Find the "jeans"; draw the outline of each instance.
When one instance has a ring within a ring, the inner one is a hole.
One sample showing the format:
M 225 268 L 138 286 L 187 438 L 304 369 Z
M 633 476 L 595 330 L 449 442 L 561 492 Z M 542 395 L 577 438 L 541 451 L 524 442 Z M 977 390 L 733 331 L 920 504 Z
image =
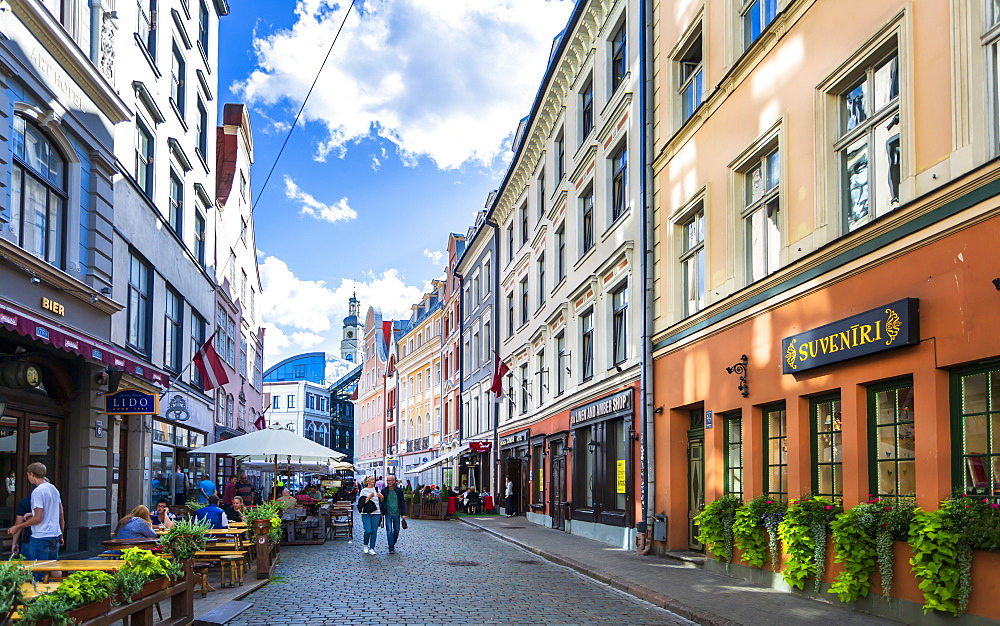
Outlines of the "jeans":
M 386 525 L 386 533 L 389 551 L 393 550 L 400 532 L 400 525 L 401 515 L 385 515 Z
M 363 544 L 374 550 L 377 537 L 377 533 L 381 519 L 381 515 L 377 514 L 361 514 L 364 530 L 364 535 Z
M 33 536 L 28 543 L 28 549 L 33 560 L 58 560 L 59 542 L 59 538 L 37 538 Z M 36 581 L 40 581 L 44 578 L 44 573 L 39 572 L 34 574 Z

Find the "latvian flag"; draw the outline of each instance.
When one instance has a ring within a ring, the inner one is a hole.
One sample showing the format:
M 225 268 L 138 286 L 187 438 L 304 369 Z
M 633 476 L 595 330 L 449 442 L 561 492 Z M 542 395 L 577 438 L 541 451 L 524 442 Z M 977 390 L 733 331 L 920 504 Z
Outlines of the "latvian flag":
M 227 374 L 222 361 L 214 349 L 213 344 L 214 334 L 198 351 L 195 355 L 193 361 L 195 365 L 202 374 L 203 387 L 206 392 L 214 388 L 225 384 L 229 382 Z
M 501 359 L 498 353 L 494 351 L 495 356 L 494 369 L 492 383 L 490 390 L 495 396 L 495 402 L 501 402 L 504 397 L 503 377 L 511 370 Z

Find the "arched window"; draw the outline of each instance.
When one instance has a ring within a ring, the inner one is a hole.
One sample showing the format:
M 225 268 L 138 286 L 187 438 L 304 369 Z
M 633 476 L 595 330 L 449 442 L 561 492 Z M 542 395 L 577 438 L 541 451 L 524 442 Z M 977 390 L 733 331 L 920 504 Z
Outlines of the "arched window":
M 36 127 L 18 115 L 14 121 L 11 199 L 12 221 L 16 243 L 28 252 L 59 268 L 65 268 L 66 244 L 66 163 L 54 143 Z
M 306 438 L 310 440 L 315 441 L 315 429 L 313 423 L 309 422 L 307 426 L 306 433 Z

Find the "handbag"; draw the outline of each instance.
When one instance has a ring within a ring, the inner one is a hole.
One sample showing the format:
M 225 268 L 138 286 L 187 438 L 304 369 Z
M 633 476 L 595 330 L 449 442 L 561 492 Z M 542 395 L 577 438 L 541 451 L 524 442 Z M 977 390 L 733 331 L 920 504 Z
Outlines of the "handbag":
M 402 520 L 401 518 L 401 525 L 400 523 L 401 529 L 407 529 L 407 521 L 404 517 Z
M 359 501 L 358 508 L 359 513 L 366 514 L 370 514 L 376 512 L 378 508 L 376 504 L 373 500 L 367 500 Z

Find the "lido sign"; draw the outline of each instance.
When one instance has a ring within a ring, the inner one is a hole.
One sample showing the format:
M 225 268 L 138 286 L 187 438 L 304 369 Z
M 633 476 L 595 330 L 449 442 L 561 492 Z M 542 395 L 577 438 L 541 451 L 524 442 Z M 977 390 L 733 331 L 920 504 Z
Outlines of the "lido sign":
M 799 334 L 784 338 L 782 342 L 782 374 L 792 374 L 833 363 L 900 347 L 919 343 L 919 299 L 907 298 Z
M 123 389 L 105 395 L 105 413 L 111 415 L 159 415 L 159 396 L 155 393 L 149 393 L 136 389 Z

